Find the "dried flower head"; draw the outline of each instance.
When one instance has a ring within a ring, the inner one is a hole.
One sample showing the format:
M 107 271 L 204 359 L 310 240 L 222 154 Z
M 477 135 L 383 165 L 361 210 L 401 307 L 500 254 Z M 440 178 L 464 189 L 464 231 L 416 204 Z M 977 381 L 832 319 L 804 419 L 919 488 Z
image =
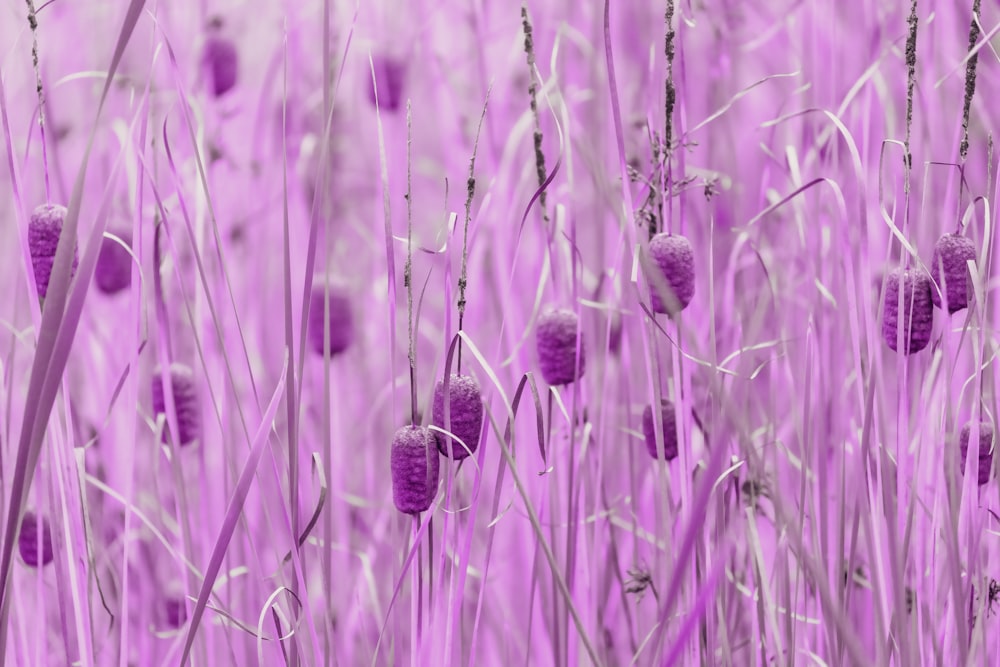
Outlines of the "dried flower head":
M 994 431 L 992 424 L 982 421 L 979 425 L 979 452 L 977 469 L 977 481 L 979 486 L 983 486 L 989 482 L 992 469 L 993 451 L 992 452 Z M 960 449 L 962 470 L 964 471 L 969 449 L 969 442 L 971 435 L 971 424 L 966 424 L 962 429 L 960 436 Z
M 95 267 L 95 284 L 101 292 L 110 295 L 115 294 L 129 287 L 131 283 L 132 271 L 132 258 L 127 249 L 120 244 L 117 240 L 105 237 L 102 241 L 102 245 Z M 113 233 L 128 246 L 132 246 L 132 233 L 130 229 L 123 228 Z
M 484 414 L 481 390 L 477 381 L 472 376 L 452 374 L 449 381 L 448 394 L 450 398 L 449 414 L 450 430 L 463 444 L 440 433 L 435 433 L 439 450 L 443 456 L 449 457 L 449 448 L 453 450 L 452 454 L 455 460 L 462 460 L 478 449 Z M 435 387 L 433 403 L 433 424 L 445 430 L 445 401 L 444 380 L 439 380 Z
M 675 405 L 669 400 L 664 397 L 661 401 L 662 434 L 664 450 L 663 460 L 670 461 L 676 458 L 679 453 L 676 428 Z M 642 420 L 642 428 L 648 453 L 653 459 L 657 459 L 656 435 L 654 417 L 651 405 L 647 405 L 643 411 Z
M 400 512 L 408 514 L 418 514 L 429 509 L 437 492 L 438 486 L 440 463 L 436 439 L 433 431 L 427 427 L 405 426 L 396 431 L 392 442 L 391 459 L 391 472 L 394 504 Z
M 55 256 L 67 209 L 61 205 L 51 204 L 42 204 L 34 210 L 30 218 L 28 232 L 28 242 L 38 294 L 40 298 L 45 298 L 53 270 Z M 77 246 L 74 246 L 71 276 L 75 274 L 79 261 Z
M 957 234 L 944 234 L 936 242 L 930 270 L 932 279 L 939 289 L 932 289 L 931 297 L 935 306 L 943 309 L 942 296 L 947 303 L 947 311 L 952 314 L 967 307 L 969 302 L 968 268 L 967 262 L 976 260 L 976 248 L 971 239 Z
M 311 292 L 310 310 L 308 320 L 308 338 L 311 349 L 318 355 L 324 354 L 325 318 L 325 302 L 329 307 L 329 350 L 332 357 L 341 354 L 349 348 L 354 338 L 354 326 L 351 296 L 346 286 L 334 281 L 316 281 Z M 329 288 L 328 300 L 326 300 L 326 287 L 327 283 Z
M 542 376 L 546 383 L 553 386 L 569 384 L 581 378 L 585 371 L 585 345 L 581 333 L 579 361 L 577 358 L 577 338 L 580 327 L 579 319 L 574 311 L 567 309 L 548 309 L 538 317 L 536 332 L 536 344 Z
M 653 312 L 673 315 L 685 309 L 692 300 L 695 289 L 694 254 L 689 240 L 684 236 L 659 233 L 652 238 L 649 245 L 649 253 L 662 280 L 650 279 L 651 305 Z
M 912 354 L 925 348 L 930 342 L 933 324 L 932 286 L 928 275 L 917 269 L 897 269 L 886 275 L 886 285 L 884 315 L 882 330 L 883 336 L 890 349 L 897 351 L 898 322 L 903 322 L 903 332 L 904 354 Z M 900 317 L 899 302 L 901 296 L 903 304 L 902 315 Z
M 170 378 L 179 431 L 178 444 L 182 446 L 190 444 L 199 437 L 201 428 L 201 410 L 198 389 L 193 372 L 188 366 L 175 363 L 170 366 Z M 153 410 L 156 415 L 166 414 L 167 409 L 161 371 L 157 368 L 152 379 L 152 398 Z M 167 442 L 169 427 L 169 423 L 163 433 L 163 441 Z
M 18 547 L 20 555 L 25 564 L 31 567 L 39 567 L 50 563 L 54 557 L 53 543 L 50 528 L 46 519 L 28 510 L 23 516 L 18 537 Z

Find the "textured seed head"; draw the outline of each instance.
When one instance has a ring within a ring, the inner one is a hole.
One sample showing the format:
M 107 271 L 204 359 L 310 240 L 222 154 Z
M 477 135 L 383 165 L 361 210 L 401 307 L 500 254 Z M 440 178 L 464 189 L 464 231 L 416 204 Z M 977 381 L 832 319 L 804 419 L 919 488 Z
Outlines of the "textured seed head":
M 403 90 L 406 79 L 406 63 L 399 59 L 385 55 L 377 55 L 372 57 L 377 84 L 379 110 L 392 112 L 399 109 L 403 101 Z M 366 77 L 369 99 L 373 106 L 376 100 L 375 87 L 371 80 L 371 71 L 366 69 Z
M 350 294 L 346 287 L 331 280 L 329 284 L 329 331 L 330 340 L 329 344 L 331 356 L 335 356 L 347 350 L 353 341 L 354 335 L 353 315 Z M 317 280 L 312 288 L 308 324 L 308 339 L 312 350 L 317 354 L 322 355 L 324 350 L 324 299 L 325 293 L 324 282 Z
M 391 459 L 391 469 L 394 504 L 400 512 L 408 514 L 418 514 L 429 509 L 437 492 L 439 475 L 440 463 L 434 432 L 429 428 L 413 426 L 405 426 L 396 431 L 392 442 Z
M 43 566 L 53 561 L 53 545 L 50 528 L 46 519 L 28 511 L 23 515 L 18 541 L 19 552 L 25 564 L 31 567 Z
M 968 274 L 967 261 L 976 259 L 976 249 L 972 240 L 961 235 L 948 233 L 940 237 L 936 243 L 930 269 L 931 277 L 942 293 L 932 287 L 931 297 L 935 306 L 944 308 L 942 294 L 947 303 L 947 310 L 952 314 L 967 307 L 969 299 L 968 292 Z
M 890 349 L 897 351 L 897 326 L 902 323 L 903 331 L 904 354 L 912 354 L 925 348 L 930 342 L 933 324 L 933 306 L 931 298 L 932 288 L 929 276 L 924 272 L 914 269 L 903 270 L 897 269 L 887 275 L 882 333 L 884 338 Z M 903 308 L 899 309 L 899 299 L 902 292 Z
M 649 248 L 650 255 L 663 280 L 650 280 L 651 304 L 653 312 L 673 315 L 686 308 L 692 300 L 695 289 L 694 254 L 689 240 L 684 236 L 659 233 L 650 241 Z
M 174 363 L 169 368 L 179 432 L 178 444 L 182 446 L 190 444 L 199 437 L 201 428 L 201 410 L 197 385 L 192 370 L 186 366 Z M 152 380 L 152 401 L 154 413 L 158 415 L 167 413 L 164 387 L 160 368 L 154 372 Z M 163 431 L 163 441 L 167 441 L 169 425 Z
M 95 284 L 101 292 L 111 295 L 121 291 L 129 287 L 131 283 L 132 259 L 128 251 L 117 241 L 106 237 L 102 240 L 102 244 L 95 268 Z M 132 234 L 131 230 L 123 228 L 112 232 L 127 245 L 132 246 Z
M 63 224 L 67 211 L 64 206 L 53 204 L 42 204 L 34 210 L 29 221 L 28 242 L 39 298 L 45 298 L 54 266 L 54 260 Z M 74 245 L 71 275 L 75 274 L 79 260 L 77 249 Z
M 187 615 L 185 601 L 182 597 L 167 597 L 164 602 L 164 611 L 167 627 L 174 629 L 181 627 L 187 619 Z
M 235 86 L 238 74 L 238 54 L 234 43 L 228 39 L 216 34 L 208 36 L 205 45 L 203 55 L 203 62 L 208 73 L 212 92 L 216 97 L 220 97 L 228 92 Z
M 983 486 L 989 482 L 992 467 L 993 451 L 992 453 L 994 431 L 991 424 L 983 422 L 979 424 L 979 449 L 977 481 L 979 486 Z M 961 431 L 960 440 L 960 448 L 963 473 L 969 449 L 969 442 L 971 434 L 971 424 L 966 424 Z
M 548 309 L 539 316 L 536 332 L 536 343 L 541 373 L 546 383 L 553 386 L 569 384 L 583 376 L 585 369 L 585 342 L 581 333 L 579 365 L 576 358 L 577 336 L 579 328 L 579 319 L 574 311 L 567 309 Z
M 664 448 L 664 460 L 669 461 L 677 458 L 679 452 L 677 440 L 675 411 L 674 405 L 669 399 L 661 399 L 661 407 L 662 429 Z M 651 404 L 647 405 L 643 411 L 642 420 L 642 427 L 648 453 L 653 459 L 657 458 L 655 422 Z
M 440 433 L 435 433 L 439 450 L 445 457 L 449 457 L 449 446 L 453 449 L 454 460 L 462 460 L 477 450 L 484 416 L 481 390 L 477 381 L 472 376 L 451 374 L 449 383 L 450 409 L 450 430 L 463 444 Z M 441 379 L 435 386 L 433 405 L 433 425 L 445 430 L 445 400 L 444 383 Z

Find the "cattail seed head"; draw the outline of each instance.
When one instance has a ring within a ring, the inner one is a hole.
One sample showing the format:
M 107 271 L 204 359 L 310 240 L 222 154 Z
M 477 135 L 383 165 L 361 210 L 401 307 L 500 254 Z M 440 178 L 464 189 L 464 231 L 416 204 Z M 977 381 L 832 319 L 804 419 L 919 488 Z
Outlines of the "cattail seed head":
M 991 424 L 982 421 L 979 425 L 979 448 L 977 481 L 979 486 L 983 486 L 989 482 L 992 466 L 993 454 L 992 450 L 994 430 Z M 969 442 L 971 434 L 971 424 L 966 424 L 962 429 L 960 437 L 960 447 L 962 468 L 963 472 L 969 449 Z
M 201 409 L 198 390 L 192 370 L 186 366 L 175 363 L 170 366 L 170 378 L 179 431 L 178 444 L 182 446 L 190 444 L 199 437 L 201 428 Z M 156 415 L 166 414 L 167 410 L 164 387 L 160 369 L 156 369 L 152 381 L 152 398 L 153 410 Z M 169 425 L 163 431 L 163 441 L 167 441 Z
M 115 294 L 129 287 L 131 283 L 132 267 L 132 259 L 130 254 L 118 241 L 106 237 L 102 240 L 102 244 L 95 267 L 95 284 L 101 292 L 110 295 Z M 128 229 L 121 229 L 114 232 L 116 236 L 129 246 L 132 246 L 132 232 Z
M 903 324 L 904 354 L 912 354 L 925 348 L 930 342 L 933 324 L 932 286 L 928 274 L 916 269 L 896 269 L 886 276 L 884 315 L 882 330 L 883 336 L 890 349 L 897 351 L 897 329 L 899 322 Z M 901 290 L 903 305 L 902 312 L 898 309 Z
M 695 287 L 694 254 L 689 240 L 684 236 L 659 233 L 652 238 L 649 245 L 649 253 L 665 284 L 661 284 L 659 280 L 650 280 L 652 312 L 673 315 L 685 309 L 693 298 Z M 663 294 L 668 290 L 672 293 Z
M 31 567 L 38 567 L 43 566 L 51 562 L 54 556 L 53 545 L 50 528 L 46 519 L 27 510 L 23 517 L 18 538 L 18 547 L 21 557 L 25 564 Z
M 450 430 L 463 444 L 440 433 L 435 432 L 438 448 L 445 457 L 449 457 L 449 446 L 453 451 L 454 460 L 462 460 L 477 450 L 484 416 L 481 390 L 477 381 L 472 376 L 451 374 L 449 384 L 450 405 L 449 410 Z M 445 430 L 445 396 L 443 380 L 439 380 L 435 387 L 433 403 L 433 424 Z
M 331 356 L 335 356 L 347 350 L 353 342 L 354 336 L 353 314 L 350 294 L 344 285 L 329 281 L 329 347 Z M 324 282 L 316 281 L 312 287 L 307 335 L 311 349 L 318 355 L 324 355 L 324 321 L 325 313 L 324 300 L 326 295 Z
M 203 64 L 209 76 L 210 88 L 215 97 L 220 97 L 227 93 L 235 86 L 238 74 L 238 55 L 236 47 L 232 41 L 217 34 L 211 34 L 206 41 L 203 53 Z
M 67 214 L 67 209 L 61 205 L 51 204 L 42 204 L 34 210 L 30 218 L 28 232 L 28 242 L 38 294 L 40 298 L 45 298 L 53 269 L 55 256 L 64 220 Z M 74 275 L 79 263 L 78 250 L 74 245 L 71 275 Z
M 394 504 L 400 512 L 408 514 L 418 514 L 429 509 L 437 492 L 440 464 L 436 441 L 433 430 L 425 427 L 405 426 L 396 431 L 392 442 L 391 459 L 391 469 Z
M 381 111 L 393 112 L 399 109 L 402 104 L 404 96 L 403 90 L 406 79 L 406 63 L 399 59 L 385 55 L 373 55 L 372 60 L 377 81 L 378 105 Z M 371 80 L 371 71 L 367 70 L 367 82 L 368 94 L 370 102 L 374 107 L 376 100 L 375 84 Z
M 670 400 L 663 398 L 661 402 L 662 433 L 664 446 L 664 460 L 669 461 L 676 459 L 679 453 L 677 438 L 675 412 L 674 404 Z M 657 458 L 656 434 L 654 417 L 651 405 L 647 405 L 643 411 L 642 420 L 642 428 L 648 453 L 653 459 Z
M 967 307 L 969 299 L 968 292 L 968 274 L 967 261 L 976 259 L 976 249 L 972 240 L 962 235 L 949 233 L 942 236 L 936 242 L 930 269 L 931 278 L 938 287 L 946 300 L 948 312 L 952 314 Z M 943 308 L 942 296 L 937 289 L 932 288 L 931 297 L 935 306 Z
M 552 386 L 569 384 L 582 377 L 585 371 L 585 342 L 581 333 L 579 363 L 577 363 L 577 335 L 580 328 L 579 318 L 574 311 L 567 309 L 554 309 L 550 308 L 541 314 L 538 319 L 536 333 L 536 344 L 541 372 L 545 382 Z
M 187 613 L 184 597 L 167 597 L 164 602 L 164 613 L 167 627 L 174 629 L 181 627 L 187 619 Z

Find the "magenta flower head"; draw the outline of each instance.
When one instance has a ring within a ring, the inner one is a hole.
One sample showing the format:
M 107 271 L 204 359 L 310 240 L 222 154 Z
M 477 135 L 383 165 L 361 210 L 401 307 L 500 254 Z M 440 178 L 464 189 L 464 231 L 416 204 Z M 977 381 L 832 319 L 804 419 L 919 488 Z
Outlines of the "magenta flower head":
M 324 325 L 325 312 L 324 301 L 326 297 L 325 285 L 329 284 L 329 348 L 331 356 L 341 354 L 349 348 L 354 338 L 354 328 L 351 297 L 346 287 L 333 281 L 315 281 L 311 293 L 307 335 L 311 349 L 318 355 L 323 355 L 325 330 Z
M 967 280 L 968 274 L 967 261 L 976 259 L 976 249 L 972 239 L 956 234 L 944 234 L 936 242 L 930 269 L 931 278 L 938 287 L 946 300 L 948 312 L 952 314 L 967 307 L 969 301 Z M 931 297 L 935 306 L 943 309 L 942 296 L 937 289 L 932 289 Z
M 393 112 L 399 109 L 403 102 L 407 69 L 405 61 L 386 55 L 372 55 L 372 62 L 374 68 L 378 94 L 378 104 L 381 111 Z M 370 69 L 366 68 L 366 77 L 369 100 L 374 107 L 376 101 L 375 86 L 372 82 Z
M 977 479 L 979 487 L 989 483 L 992 466 L 993 454 L 992 450 L 994 430 L 991 424 L 982 421 L 979 425 L 979 442 L 978 473 Z M 960 446 L 962 470 L 964 470 L 969 448 L 969 442 L 971 434 L 971 424 L 966 424 L 962 429 L 960 436 Z
M 662 434 L 664 446 L 664 460 L 669 461 L 676 459 L 679 453 L 676 428 L 675 410 L 674 405 L 670 400 L 663 398 L 661 402 Z M 651 405 L 647 405 L 643 411 L 642 420 L 642 427 L 647 450 L 651 458 L 656 459 L 657 455 L 655 427 L 654 417 Z
M 31 214 L 28 231 L 28 242 L 38 294 L 40 298 L 45 298 L 53 269 L 55 256 L 64 220 L 67 214 L 67 209 L 61 205 L 51 204 L 44 204 L 37 207 Z M 74 245 L 72 269 L 74 275 L 79 261 L 77 246 Z
M 419 514 L 429 509 L 437 492 L 440 468 L 440 464 L 434 432 L 427 427 L 405 426 L 397 430 L 393 438 L 391 454 L 391 470 L 394 504 L 400 512 L 408 514 Z
M 182 446 L 190 444 L 199 437 L 201 428 L 201 409 L 197 385 L 192 370 L 186 366 L 174 363 L 170 368 L 170 378 L 179 431 L 178 444 Z M 166 414 L 167 410 L 161 371 L 159 367 L 154 373 L 152 381 L 152 398 L 153 410 L 156 415 Z M 169 425 L 163 431 L 163 442 L 167 441 Z
M 102 241 L 102 245 L 97 260 L 95 268 L 95 283 L 99 290 L 105 294 L 112 295 L 128 288 L 131 284 L 132 268 L 132 258 L 128 250 L 116 240 L 105 237 Z M 131 230 L 123 228 L 112 232 L 128 246 L 132 246 L 132 234 Z
M 238 75 L 238 54 L 234 43 L 228 39 L 218 34 L 210 34 L 206 40 L 202 58 L 202 63 L 209 77 L 210 89 L 215 97 L 221 97 L 231 90 L 235 86 Z
M 688 306 L 693 297 L 695 289 L 694 256 L 692 247 L 687 237 L 658 233 L 649 243 L 649 253 L 663 280 L 650 280 L 651 304 L 653 312 L 671 315 L 677 314 Z
M 903 329 L 904 354 L 912 354 L 925 348 L 930 342 L 933 324 L 932 286 L 928 275 L 917 269 L 897 269 L 886 275 L 886 287 L 882 333 L 887 344 L 893 351 L 897 351 L 897 326 L 902 321 Z M 901 290 L 903 303 L 902 315 L 899 308 L 899 300 Z
M 450 399 L 449 415 L 450 430 L 462 443 L 443 434 L 435 432 L 438 448 L 445 457 L 449 457 L 449 447 L 453 449 L 454 460 L 462 460 L 478 449 L 484 414 L 481 391 L 478 383 L 472 376 L 451 374 L 448 392 Z M 445 403 L 444 380 L 439 380 L 435 387 L 433 403 L 433 425 L 445 430 Z
M 50 528 L 46 519 L 35 514 L 28 510 L 23 517 L 18 538 L 18 547 L 21 557 L 25 564 L 31 567 L 38 567 L 43 566 L 51 562 L 54 556 L 53 545 Z
M 579 364 L 576 359 L 577 337 L 580 328 L 579 319 L 574 311 L 567 309 L 557 309 L 549 308 L 538 317 L 536 332 L 536 345 L 542 377 L 548 385 L 555 386 L 569 384 L 582 377 L 585 371 L 585 343 L 581 333 Z

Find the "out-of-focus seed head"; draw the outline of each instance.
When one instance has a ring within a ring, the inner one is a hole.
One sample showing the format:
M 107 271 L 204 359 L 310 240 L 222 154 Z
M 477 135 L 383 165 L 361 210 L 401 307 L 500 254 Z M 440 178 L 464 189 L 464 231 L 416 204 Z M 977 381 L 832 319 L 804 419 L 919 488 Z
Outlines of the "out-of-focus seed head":
M 199 437 L 201 428 L 201 410 L 198 389 L 193 372 L 188 366 L 175 363 L 170 366 L 170 377 L 179 431 L 178 444 L 182 446 L 190 444 Z M 154 371 L 152 382 L 152 398 L 153 410 L 156 415 L 166 414 L 165 392 L 160 368 Z M 167 442 L 169 425 L 163 431 L 163 441 Z
M 345 286 L 334 281 L 325 281 L 316 280 L 312 289 L 310 299 L 310 309 L 308 321 L 308 338 L 311 349 L 318 355 L 324 355 L 324 314 L 325 284 L 329 283 L 329 345 L 331 357 L 340 354 L 349 348 L 354 338 L 354 327 L 351 294 Z
M 947 304 L 948 313 L 952 314 L 967 307 L 969 302 L 968 287 L 968 274 L 967 261 L 976 259 L 976 249 L 972 240 L 964 236 L 950 233 L 942 236 L 936 242 L 930 271 L 932 279 L 939 289 L 932 289 L 931 297 L 935 306 L 944 308 L 942 293 Z
M 897 269 L 886 275 L 884 314 L 882 330 L 883 336 L 890 349 L 897 351 L 897 327 L 901 321 L 904 328 L 903 332 L 904 354 L 912 354 L 925 348 L 931 340 L 933 320 L 932 286 L 928 275 L 917 269 Z M 901 291 L 903 302 L 902 315 L 899 308 L 899 300 Z
M 164 601 L 164 614 L 167 627 L 174 629 L 181 627 L 187 621 L 187 612 L 184 598 L 173 596 L 167 597 Z
M 679 453 L 676 429 L 675 407 L 671 401 L 664 398 L 661 402 L 662 433 L 664 446 L 664 460 L 669 461 L 676 459 Z M 642 420 L 642 428 L 648 453 L 653 459 L 657 458 L 655 423 L 651 404 L 647 405 L 643 411 Z
M 209 78 L 210 88 L 215 97 L 221 97 L 231 90 L 235 86 L 238 75 L 238 52 L 232 41 L 218 34 L 212 34 L 207 37 L 204 48 L 202 61 Z
M 650 280 L 652 312 L 673 315 L 685 309 L 694 297 L 695 287 L 694 254 L 689 240 L 684 236 L 659 233 L 649 243 L 649 253 L 665 284 L 661 285 L 659 280 Z M 664 288 L 669 289 L 672 294 L 662 294 Z
M 580 327 L 579 318 L 573 310 L 549 308 L 539 316 L 536 327 L 536 344 L 542 378 L 551 386 L 570 384 L 582 377 L 585 371 L 585 342 L 581 333 L 579 363 L 576 358 L 577 336 Z
M 30 218 L 28 232 L 28 243 L 39 297 L 45 299 L 54 265 L 54 260 L 62 228 L 67 212 L 65 207 L 55 204 L 42 204 L 34 210 Z M 77 247 L 74 245 L 71 275 L 75 275 L 79 260 Z
M 405 426 L 396 431 L 392 442 L 391 459 L 391 470 L 394 504 L 400 512 L 408 514 L 418 514 L 430 508 L 438 489 L 440 463 L 434 431 L 425 427 Z
M 102 241 L 102 245 L 97 260 L 95 268 L 95 283 L 99 290 L 105 294 L 112 295 L 128 288 L 131 284 L 132 266 L 132 258 L 127 249 L 116 240 L 105 237 Z M 132 243 L 132 233 L 130 229 L 123 228 L 112 232 L 126 244 L 131 247 Z
M 53 545 L 50 528 L 46 519 L 30 511 L 26 511 L 23 517 L 18 538 L 18 547 L 21 557 L 25 564 L 31 567 L 39 567 L 52 562 L 54 555 Z
M 481 391 L 478 383 L 472 376 L 451 374 L 449 383 L 450 409 L 450 430 L 463 444 L 440 433 L 435 433 L 439 450 L 445 457 L 449 457 L 449 446 L 453 449 L 454 460 L 462 460 L 478 449 L 484 414 Z M 433 403 L 433 422 L 435 426 L 445 430 L 445 403 L 444 380 L 439 380 L 435 387 Z
M 405 61 L 388 55 L 373 55 L 372 59 L 377 83 L 379 110 L 393 112 L 401 107 L 404 97 L 404 89 L 406 81 L 407 69 Z M 375 86 L 372 82 L 370 69 L 366 68 L 366 77 L 368 94 L 370 102 L 374 107 L 376 100 Z
M 983 486 L 989 482 L 992 466 L 993 454 L 992 450 L 994 431 L 993 427 L 990 423 L 983 422 L 979 423 L 979 451 L 977 473 L 978 486 Z M 971 424 L 966 424 L 962 429 L 960 436 L 960 448 L 962 469 L 963 473 L 968 455 L 971 432 Z

